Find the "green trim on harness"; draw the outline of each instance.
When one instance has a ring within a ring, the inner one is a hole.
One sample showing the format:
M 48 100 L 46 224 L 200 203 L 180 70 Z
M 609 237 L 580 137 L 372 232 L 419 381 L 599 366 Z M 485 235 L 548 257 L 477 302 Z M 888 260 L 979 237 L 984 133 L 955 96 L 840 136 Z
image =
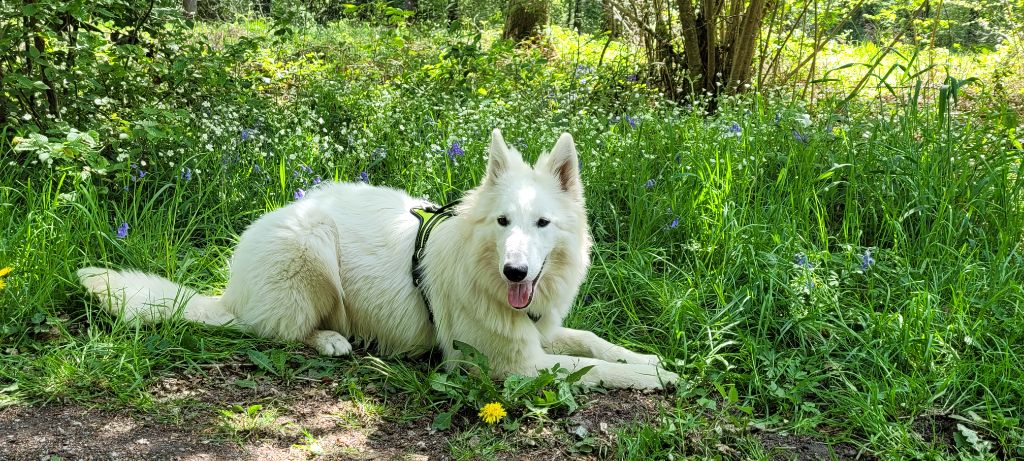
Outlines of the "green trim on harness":
M 421 262 L 425 254 L 426 244 L 431 232 L 440 224 L 449 218 L 455 216 L 455 208 L 460 202 L 456 201 L 440 207 L 433 207 L 413 208 L 409 210 L 419 221 L 412 260 L 412 277 L 414 286 L 420 287 L 421 295 L 428 310 L 428 317 L 431 323 L 434 324 L 434 315 L 429 299 L 420 286 L 422 278 L 422 271 Z M 527 312 L 528 317 L 535 323 L 539 321 L 542 316 Z
M 421 262 L 425 254 L 426 244 L 430 234 L 436 226 L 455 215 L 455 207 L 459 204 L 459 200 L 440 207 L 416 207 L 409 210 L 419 221 L 412 260 L 412 275 L 414 286 L 419 287 L 422 279 L 422 271 Z M 421 289 L 421 294 L 428 310 L 429 322 L 434 323 L 433 313 L 429 298 Z

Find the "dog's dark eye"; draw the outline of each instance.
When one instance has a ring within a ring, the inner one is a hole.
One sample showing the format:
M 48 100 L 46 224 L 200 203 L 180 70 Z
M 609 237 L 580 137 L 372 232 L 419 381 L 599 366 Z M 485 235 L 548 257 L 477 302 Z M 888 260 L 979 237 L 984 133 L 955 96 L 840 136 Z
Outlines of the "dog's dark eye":
M 497 223 L 501 226 L 506 226 L 510 223 L 509 222 L 506 216 L 499 216 L 497 219 Z
M 544 218 L 540 218 L 537 222 L 536 224 L 537 226 L 542 228 L 547 226 L 550 222 L 549 220 Z

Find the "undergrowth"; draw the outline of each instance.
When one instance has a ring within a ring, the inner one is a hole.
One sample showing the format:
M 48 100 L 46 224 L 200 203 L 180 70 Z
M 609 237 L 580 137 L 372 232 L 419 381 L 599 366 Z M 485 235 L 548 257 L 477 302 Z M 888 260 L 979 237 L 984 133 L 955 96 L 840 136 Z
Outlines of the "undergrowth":
M 253 22 L 205 27 L 210 42 L 184 58 L 203 63 L 185 72 L 172 93 L 135 94 L 130 102 L 100 101 L 97 116 L 57 135 L 21 126 L 8 127 L 0 172 L 0 266 L 11 266 L 0 294 L 0 405 L 66 400 L 153 409 L 149 387 L 158 377 L 229 359 L 249 362 L 255 378 L 237 384 L 333 377 L 342 395 L 364 399 L 359 389 L 371 381 L 406 399 L 394 418 L 431 418 L 435 427 L 463 435 L 483 425 L 476 413 L 486 403 L 500 403 L 508 413 L 486 450 L 506 450 L 519 421 L 557 419 L 577 406 L 571 378 L 552 371 L 535 380 L 492 382 L 465 371 L 448 374 L 436 362 L 374 357 L 372 348 L 343 359 L 310 358 L 297 347 L 176 321 L 144 326 L 123 323 L 102 313 L 75 283 L 74 270 L 92 264 L 152 271 L 211 294 L 224 288 L 231 248 L 246 225 L 264 213 L 298 199 L 324 181 L 367 181 L 445 202 L 477 184 L 484 169 L 487 134 L 496 126 L 530 160 L 567 130 L 578 142 L 594 243 L 594 264 L 566 324 L 591 330 L 623 346 L 664 357 L 684 378 L 652 423 L 625 428 L 615 452 L 621 458 L 662 459 L 671 453 L 695 456 L 768 457 L 750 437 L 760 431 L 805 435 L 885 458 L 1024 457 L 1020 404 L 1024 397 L 1024 344 L 1021 151 L 1017 116 L 988 91 L 989 82 L 951 74 L 940 91 L 927 98 L 915 87 L 891 90 L 900 99 L 885 105 L 825 99 L 808 108 L 780 91 L 723 99 L 712 117 L 700 105 L 672 105 L 648 89 L 628 50 L 616 48 L 602 58 L 603 40 L 560 36 L 555 51 L 510 49 L 487 33 L 473 36 L 342 22 L 275 39 L 267 25 Z M 914 431 L 914 421 L 938 415 L 956 420 L 961 429 L 951 444 L 937 443 Z M 220 414 L 232 434 L 260 422 L 260 407 L 240 407 Z M 962 112 L 963 88 L 974 90 L 973 110 Z M 456 435 L 452 451 L 473 450 Z

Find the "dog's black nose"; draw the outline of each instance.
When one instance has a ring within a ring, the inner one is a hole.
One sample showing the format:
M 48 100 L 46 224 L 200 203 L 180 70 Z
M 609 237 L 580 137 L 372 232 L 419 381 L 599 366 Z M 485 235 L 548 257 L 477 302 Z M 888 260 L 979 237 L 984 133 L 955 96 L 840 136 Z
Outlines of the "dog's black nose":
M 503 273 L 508 280 L 512 282 L 519 282 L 526 278 L 528 271 L 527 267 L 520 267 L 509 265 L 505 265 L 503 269 Z

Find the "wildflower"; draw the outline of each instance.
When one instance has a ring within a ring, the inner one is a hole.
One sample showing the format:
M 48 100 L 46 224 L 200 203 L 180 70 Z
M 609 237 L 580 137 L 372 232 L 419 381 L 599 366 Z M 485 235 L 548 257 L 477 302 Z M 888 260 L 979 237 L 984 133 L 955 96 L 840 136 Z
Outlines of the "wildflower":
M 321 176 L 317 175 L 313 180 L 313 185 L 319 185 L 322 181 L 322 180 Z
M 130 177 L 132 182 L 135 182 L 144 177 L 147 173 L 138 165 L 134 163 L 130 165 L 132 172 Z
M 0 270 L 0 290 L 4 289 L 6 287 L 6 283 L 3 279 L 3 277 L 7 276 L 12 270 L 12 268 L 8 266 L 1 269 Z
M 310 174 L 314 173 L 313 172 L 313 170 L 308 166 L 304 164 L 300 165 L 300 170 L 305 173 Z
M 677 217 L 668 225 L 669 229 L 674 229 L 678 227 L 679 223 L 679 218 Z
M 630 74 L 626 76 L 626 80 L 631 82 L 635 82 L 638 81 L 638 77 L 637 74 Z
M 386 156 L 386 150 L 382 147 L 378 147 L 371 153 L 371 158 L 376 159 L 383 160 Z
M 794 260 L 795 264 L 806 269 L 810 269 L 813 267 L 809 262 L 808 256 L 802 253 L 795 254 Z
M 494 424 L 506 416 L 506 411 L 500 403 L 496 402 L 492 402 L 485 405 L 480 411 L 478 415 L 486 424 Z
M 732 122 L 730 126 L 726 130 L 725 137 L 737 137 L 737 138 L 742 136 L 742 127 L 736 122 Z
M 795 117 L 796 122 L 798 123 L 805 128 L 810 126 L 812 123 L 809 114 L 804 113 L 806 114 L 801 114 Z
M 873 265 L 875 261 L 871 254 L 871 250 L 867 249 L 861 257 L 861 262 L 860 267 L 861 271 L 865 271 Z
M 127 222 L 122 222 L 122 223 L 117 229 L 117 235 L 116 233 L 117 238 L 122 239 L 126 238 L 128 234 L 129 228 L 129 226 Z
M 368 183 L 369 179 L 368 174 L 365 170 L 360 172 L 358 177 L 359 181 L 366 183 Z
M 460 157 L 464 156 L 464 151 L 461 147 L 460 142 L 457 140 L 452 143 L 451 147 L 447 151 L 448 156 L 451 161 L 454 162 L 456 161 L 456 157 Z
M 303 198 L 305 196 L 305 192 L 302 188 L 297 188 L 294 194 L 294 199 L 298 200 L 299 199 Z
M 251 136 L 254 130 L 249 128 L 246 128 L 241 131 L 240 137 L 243 142 L 249 139 Z
M 649 190 L 653 188 L 654 187 L 656 183 L 655 179 L 650 179 L 645 182 L 644 187 Z
M 632 128 L 636 128 L 637 124 L 637 120 L 634 118 L 626 114 L 625 119 L 630 126 Z
M 189 167 L 185 166 L 187 167 L 183 167 L 181 174 L 181 178 L 186 181 L 190 181 L 192 177 L 192 171 Z
M 798 130 L 794 129 L 793 132 L 794 139 L 799 142 L 803 143 L 807 143 L 808 141 L 807 137 L 801 134 Z

